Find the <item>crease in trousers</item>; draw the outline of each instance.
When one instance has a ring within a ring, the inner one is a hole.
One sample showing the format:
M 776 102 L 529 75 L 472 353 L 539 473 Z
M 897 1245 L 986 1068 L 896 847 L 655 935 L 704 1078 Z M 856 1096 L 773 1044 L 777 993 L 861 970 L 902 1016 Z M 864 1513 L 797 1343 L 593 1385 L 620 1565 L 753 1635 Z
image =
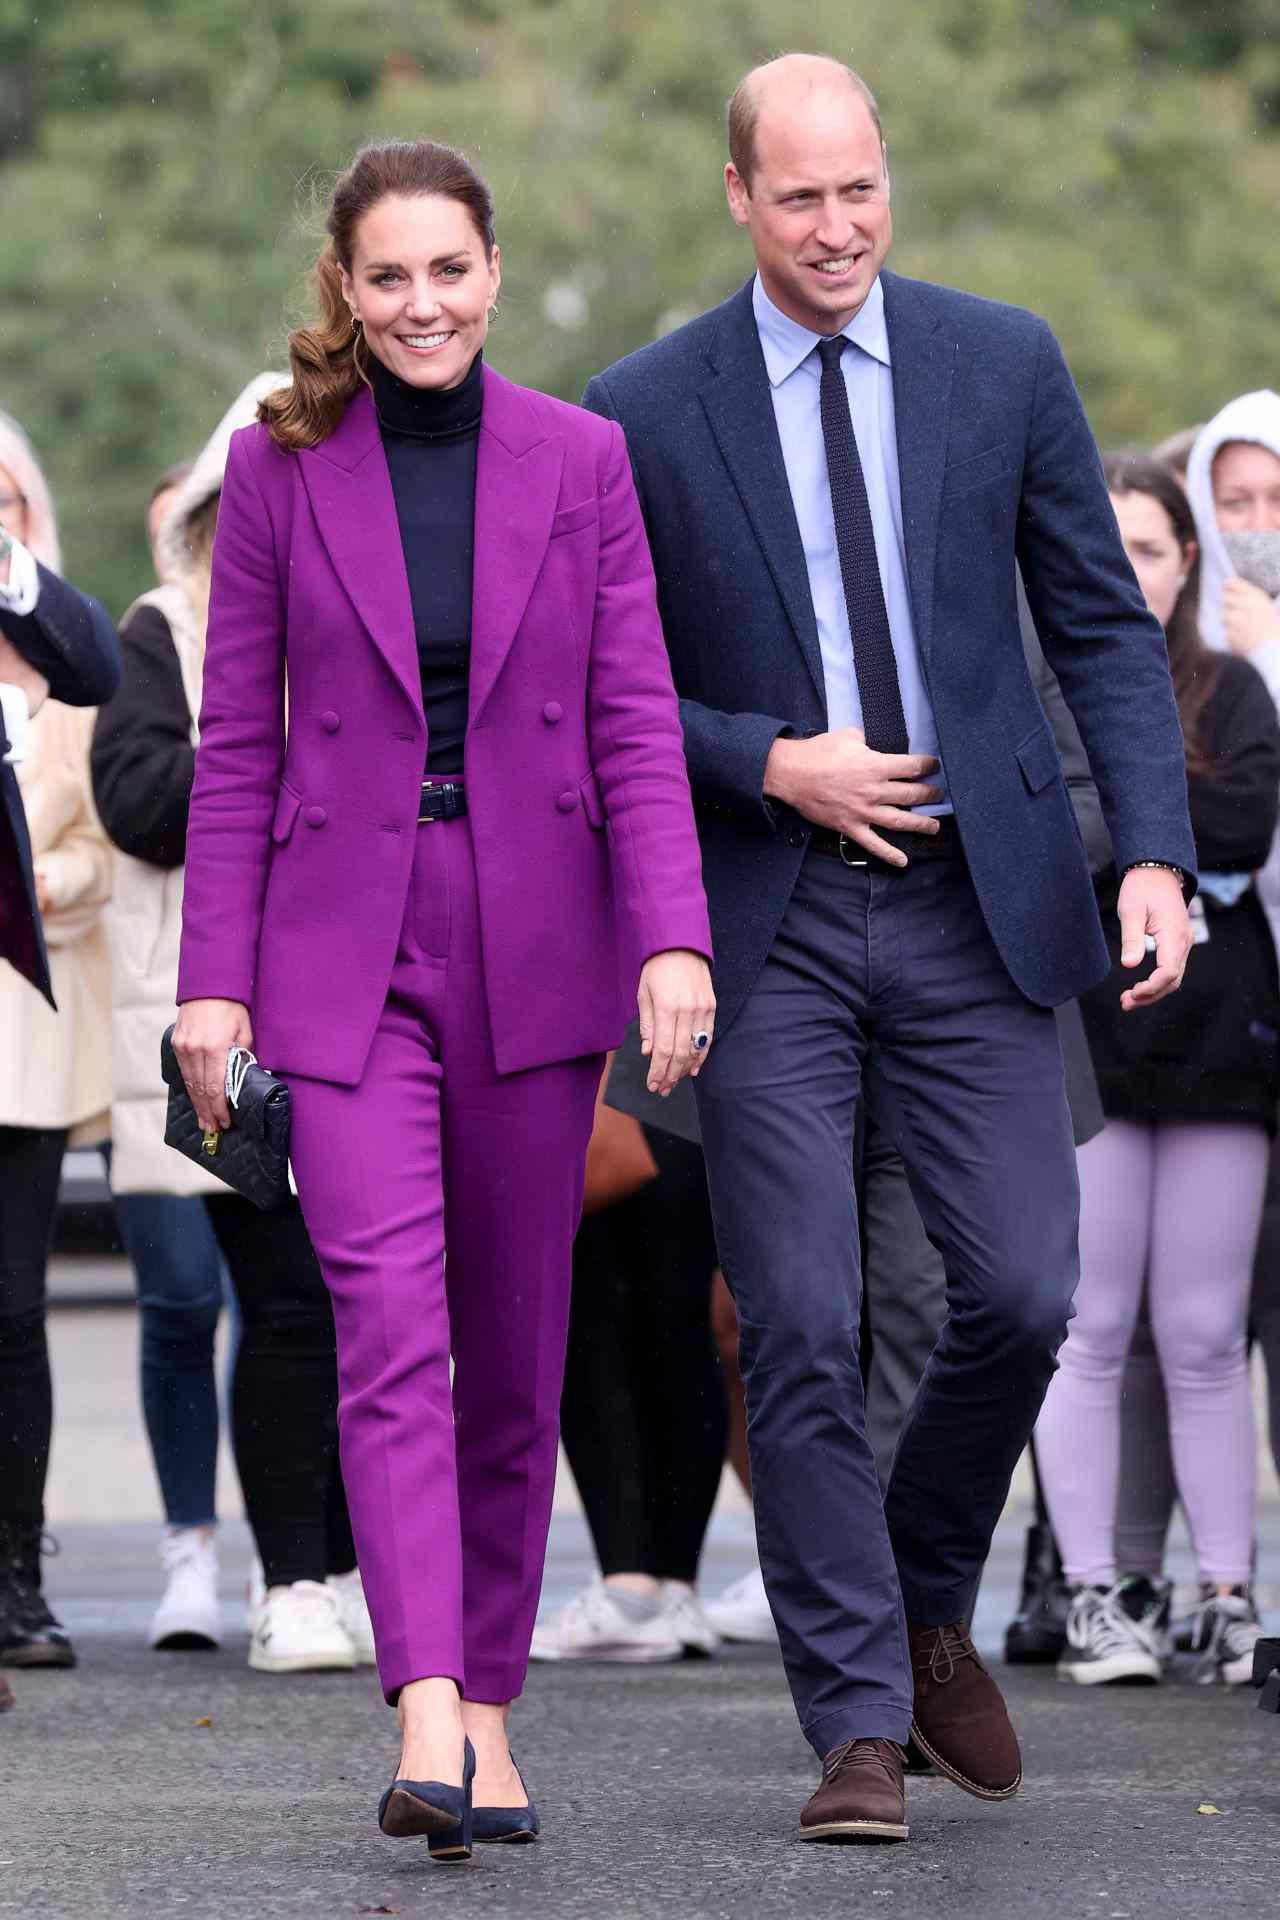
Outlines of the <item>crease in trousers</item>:
M 811 852 L 752 993 L 726 1033 L 718 1035 L 695 1087 L 721 1264 L 737 1304 L 757 1535 L 762 1571 L 801 1728 L 820 1758 L 849 1738 L 907 1739 L 914 1696 L 904 1628 L 957 1622 L 968 1613 L 1016 1462 L 1031 1432 L 1062 1343 L 1078 1274 L 1078 1183 L 1056 1019 L 1020 994 L 997 953 L 964 862 L 918 860 L 902 871 L 854 867 Z M 862 1279 L 852 1146 L 861 1099 L 902 1158 L 924 1228 L 946 1266 L 946 1319 L 906 1416 L 883 1500 L 868 1428 L 859 1356 Z
M 338 1356 L 340 1449 L 357 1553 L 374 1630 L 380 1680 L 389 1703 L 414 1678 L 451 1676 L 468 1699 L 503 1704 L 521 1693 L 539 1596 L 555 1479 L 574 1237 L 581 1209 L 585 1158 L 603 1056 L 587 1056 L 501 1078 L 495 1070 L 486 996 L 470 821 L 463 818 L 419 825 L 410 888 L 389 990 L 362 1079 L 354 1088 L 290 1075 L 294 1106 L 292 1160 L 303 1211 L 333 1303 Z

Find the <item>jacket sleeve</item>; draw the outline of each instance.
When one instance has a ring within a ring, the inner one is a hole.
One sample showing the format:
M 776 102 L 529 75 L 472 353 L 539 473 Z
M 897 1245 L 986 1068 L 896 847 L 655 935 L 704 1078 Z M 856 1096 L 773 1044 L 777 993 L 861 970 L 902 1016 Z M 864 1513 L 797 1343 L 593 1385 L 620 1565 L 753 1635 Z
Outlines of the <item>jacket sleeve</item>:
M 119 691 L 96 718 L 91 759 L 94 794 L 100 816 L 111 840 L 128 854 L 162 868 L 178 868 L 184 861 L 188 810 L 195 765 L 192 724 L 177 654 L 168 623 L 158 607 L 142 606 L 122 625 L 123 675 Z
M 1016 551 L 1035 628 L 1082 739 L 1120 869 L 1145 859 L 1169 862 L 1194 876 L 1196 861 L 1187 805 L 1184 750 L 1162 629 L 1146 606 L 1121 543 L 1093 436 L 1060 348 L 1047 326 L 1041 322 L 1035 387 L 1026 449 Z
M 92 801 L 88 765 L 89 743 L 94 721 L 93 712 L 50 702 L 41 711 L 41 719 L 56 721 L 57 731 L 50 743 L 51 758 L 56 755 L 56 776 L 65 796 L 59 810 L 65 816 L 54 837 L 34 858 L 34 871 L 45 888 L 49 900 L 42 919 L 49 948 L 68 947 L 96 926 L 111 890 L 112 866 L 110 847 Z
M 285 608 L 268 510 L 253 469 L 252 450 L 261 428 L 250 427 L 233 434 L 222 489 L 214 551 L 198 748 L 188 824 L 178 1003 L 208 996 L 252 1004 L 259 939 L 285 740 Z
M 98 706 L 110 698 L 120 678 L 120 643 L 113 623 L 99 603 L 41 565 L 38 569 L 39 591 L 35 609 L 24 616 L 0 609 L 0 628 L 29 663 L 49 681 L 50 697 L 70 706 Z
M 1222 660 L 1220 685 L 1205 705 L 1206 749 L 1212 759 L 1212 772 L 1190 781 L 1191 812 L 1200 864 L 1206 870 L 1246 872 L 1261 868 L 1267 860 L 1280 811 L 1280 731 L 1271 694 L 1258 673 L 1247 662 L 1233 657 Z
M 1020 579 L 1018 585 L 1019 617 L 1025 656 L 1032 681 L 1054 736 L 1075 815 L 1092 873 L 1097 874 L 1112 866 L 1112 851 L 1097 789 L 1076 723 L 1067 707 L 1059 682 L 1044 658 Z
M 711 958 L 711 938 L 677 706 L 657 608 L 653 569 L 622 430 L 613 424 L 600 480 L 600 548 L 588 672 L 587 709 L 591 758 L 611 832 L 611 857 L 618 887 L 635 927 L 640 960 L 667 949 L 690 949 Z
M 792 724 L 781 717 L 752 713 L 729 713 L 686 698 L 678 701 L 689 782 L 700 804 L 706 803 L 712 810 L 729 811 L 768 832 L 775 831 L 778 817 L 763 793 L 765 766 L 775 739 L 793 734 Z M 583 406 L 621 426 L 618 411 L 603 375 L 591 378 L 583 394 Z M 633 463 L 633 478 L 643 517 L 649 525 L 642 476 Z

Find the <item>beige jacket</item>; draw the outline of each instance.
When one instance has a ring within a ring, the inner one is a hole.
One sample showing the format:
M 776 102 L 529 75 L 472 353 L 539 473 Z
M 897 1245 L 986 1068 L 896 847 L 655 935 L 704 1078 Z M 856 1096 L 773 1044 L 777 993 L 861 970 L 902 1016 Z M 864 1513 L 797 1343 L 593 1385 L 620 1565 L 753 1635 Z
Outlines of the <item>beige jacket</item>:
M 167 1094 L 159 1072 L 162 1033 L 178 1018 L 175 1002 L 182 915 L 183 870 L 161 868 L 115 849 L 112 900 L 108 918 L 113 970 L 113 1020 L 112 1188 L 116 1193 L 159 1192 L 182 1196 L 228 1192 L 224 1184 L 163 1143 Z M 160 533 L 161 566 L 167 583 L 143 595 L 128 612 L 145 605 L 159 609 L 170 630 L 191 718 L 191 738 L 198 741 L 208 576 L 193 569 L 186 539 L 187 522 L 220 490 L 231 432 L 253 420 L 262 394 L 286 383 L 281 374 L 259 374 L 243 391 L 213 433 L 176 497 Z
M 72 1128 L 74 1144 L 90 1144 L 106 1139 L 111 1098 L 110 969 L 102 912 L 111 885 L 111 851 L 93 805 L 88 758 L 95 713 L 47 700 L 31 723 L 27 755 L 17 772 L 30 834 L 35 872 L 50 898 L 43 919 L 57 1012 L 20 974 L 0 967 L 0 1124 L 31 1128 Z
M 164 1143 L 167 1094 L 160 1076 L 160 1042 L 165 1029 L 176 1020 L 175 994 L 181 929 L 183 869 L 163 869 L 115 848 L 112 898 L 107 921 L 111 948 L 113 1097 L 111 1120 L 113 1146 L 111 1185 L 115 1193 L 152 1192 L 183 1196 L 227 1191 L 224 1185 Z M 171 584 L 144 594 L 128 612 L 149 604 L 164 614 L 178 656 L 195 740 L 203 639 L 186 593 Z

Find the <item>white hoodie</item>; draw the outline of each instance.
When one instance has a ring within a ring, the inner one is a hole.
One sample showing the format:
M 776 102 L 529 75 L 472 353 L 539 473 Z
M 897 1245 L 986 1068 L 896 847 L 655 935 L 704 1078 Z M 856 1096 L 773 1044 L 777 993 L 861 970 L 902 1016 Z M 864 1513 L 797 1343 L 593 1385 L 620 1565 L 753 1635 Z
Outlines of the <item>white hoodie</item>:
M 1230 441 L 1261 445 L 1280 458 L 1280 394 L 1270 390 L 1261 390 L 1232 399 L 1204 428 L 1194 444 L 1187 468 L 1187 490 L 1196 523 L 1200 554 L 1201 584 L 1199 625 L 1206 644 L 1220 651 L 1228 650 L 1221 616 L 1224 583 L 1236 573 L 1217 523 L 1212 487 L 1212 467 L 1218 451 Z M 1267 913 L 1274 939 L 1280 949 L 1280 832 L 1257 880 L 1258 894 Z M 1280 707 L 1280 642 L 1268 643 L 1248 656 Z

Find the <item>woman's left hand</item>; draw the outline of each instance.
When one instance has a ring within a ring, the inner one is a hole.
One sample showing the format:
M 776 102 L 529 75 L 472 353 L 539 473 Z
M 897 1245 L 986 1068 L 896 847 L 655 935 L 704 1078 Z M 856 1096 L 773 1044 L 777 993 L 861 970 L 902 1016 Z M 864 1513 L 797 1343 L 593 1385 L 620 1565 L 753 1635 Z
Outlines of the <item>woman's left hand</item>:
M 1224 584 L 1222 602 L 1223 629 L 1229 646 L 1234 653 L 1247 657 L 1266 644 L 1280 642 L 1280 611 L 1267 593 L 1252 582 L 1237 576 L 1228 579 Z
M 638 1000 L 642 1053 L 649 1058 L 648 1089 L 666 1098 L 684 1076 L 696 1077 L 707 1057 L 707 1050 L 694 1050 L 693 1035 L 714 1032 L 715 998 L 708 964 L 701 954 L 686 950 L 670 950 L 653 955 L 644 965 L 639 983 Z

